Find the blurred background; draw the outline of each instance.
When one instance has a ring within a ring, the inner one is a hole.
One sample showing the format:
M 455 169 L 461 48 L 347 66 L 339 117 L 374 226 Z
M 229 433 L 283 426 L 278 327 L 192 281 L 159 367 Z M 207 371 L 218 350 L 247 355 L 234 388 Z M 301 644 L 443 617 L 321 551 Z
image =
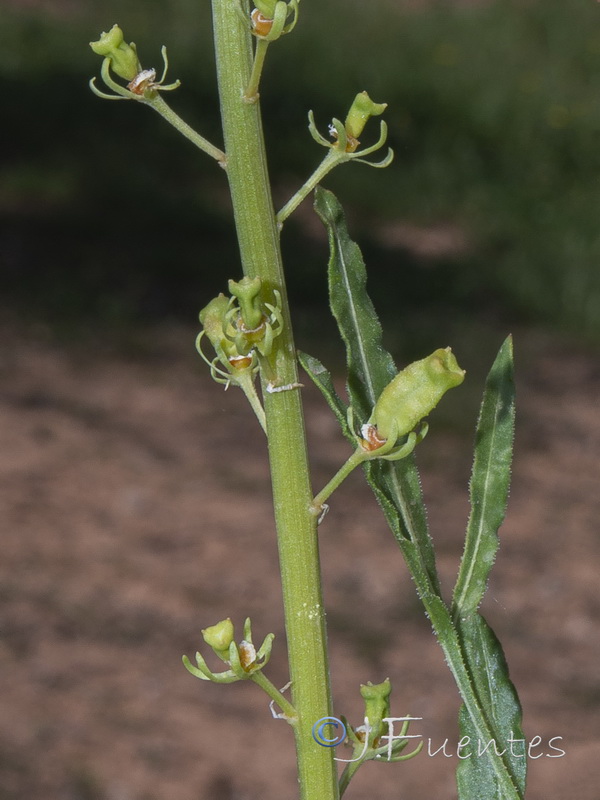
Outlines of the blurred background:
M 343 117 L 356 92 L 366 88 L 376 100 L 388 102 L 387 119 L 396 160 L 393 168 L 376 173 L 358 164 L 334 172 L 326 183 L 344 200 L 367 255 L 380 309 L 423 314 L 435 306 L 468 309 L 469 315 L 499 313 L 596 338 L 600 335 L 600 239 L 597 222 L 600 34 L 597 5 L 586 0 L 563 2 L 370 2 L 368 11 L 358 2 L 332 0 L 304 13 L 298 30 L 271 50 L 262 94 L 276 202 L 283 204 L 323 155 L 306 131 L 306 113 L 312 108 L 323 131 L 333 116 Z M 212 294 L 237 267 L 224 175 L 147 109 L 132 104 L 101 102 L 88 90 L 87 79 L 99 72 L 100 60 L 86 45 L 118 18 L 127 38 L 137 41 L 143 64 L 160 66 L 160 44 L 169 44 L 170 78 L 180 77 L 183 87 L 168 99 L 179 113 L 208 137 L 220 142 L 208 5 L 187 0 L 1 2 L 0 63 L 4 102 L 0 201 L 3 296 L 22 313 L 65 326 L 67 319 L 96 318 L 106 325 L 195 316 L 199 297 Z M 293 292 L 304 307 L 322 302 L 322 253 L 305 255 L 297 240 L 305 235 L 303 214 L 288 223 L 284 243 Z M 401 274 L 402 292 L 390 292 L 387 285 Z
M 101 101 L 87 87 L 102 62 L 87 45 L 118 21 L 146 67 L 160 67 L 160 45 L 168 45 L 171 78 L 183 86 L 167 98 L 177 112 L 217 145 L 220 139 L 208 0 L 0 0 L 0 74 L 3 104 L 0 157 L 1 499 L 4 521 L 0 582 L 0 665 L 4 683 L 0 729 L 0 800 L 250 800 L 295 795 L 293 755 L 250 687 L 202 687 L 178 666 L 179 655 L 197 649 L 200 628 L 231 615 L 239 627 L 250 612 L 259 631 L 283 635 L 264 446 L 239 398 L 212 384 L 192 350 L 198 310 L 240 273 L 224 173 L 146 107 Z M 592 752 L 598 745 L 598 548 L 600 272 L 600 5 L 590 0 L 501 0 L 460 2 L 417 0 L 304 0 L 297 29 L 271 48 L 261 91 L 275 203 L 282 206 L 323 156 L 306 129 L 309 108 L 324 133 L 332 116 L 343 117 L 358 90 L 384 103 L 395 160 L 386 171 L 347 164 L 324 182 L 340 197 L 369 268 L 371 295 L 386 324 L 386 341 L 401 363 L 450 342 L 473 379 L 437 412 L 439 434 L 425 440 L 418 454 L 442 571 L 450 591 L 464 528 L 471 439 L 483 376 L 506 332 L 516 333 L 520 412 L 513 496 L 486 612 L 504 644 L 529 718 L 529 736 L 566 736 L 565 759 L 532 761 L 531 800 L 598 800 Z M 455 736 L 456 696 L 390 537 L 358 475 L 352 478 L 322 547 L 337 702 L 340 712 L 360 717 L 357 683 L 395 677 L 403 713 L 425 716 L 434 742 Z M 285 225 L 282 241 L 300 345 L 341 372 L 343 362 L 326 305 L 326 240 L 308 200 Z M 453 797 L 453 763 L 430 758 L 382 769 L 377 797 Z M 306 389 L 316 486 L 327 479 L 346 455 L 346 446 L 319 400 Z M 287 682 L 283 647 L 272 663 L 276 682 Z M 353 790 L 375 800 L 371 783 Z

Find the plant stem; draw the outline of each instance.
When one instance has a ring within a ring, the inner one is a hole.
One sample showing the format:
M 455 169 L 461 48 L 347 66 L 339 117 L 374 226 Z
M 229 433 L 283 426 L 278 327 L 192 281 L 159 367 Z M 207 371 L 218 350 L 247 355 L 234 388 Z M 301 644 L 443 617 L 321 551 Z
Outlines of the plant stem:
M 211 143 L 192 128 L 180 117 L 176 114 L 157 92 L 156 97 L 145 102 L 158 113 L 168 122 L 200 149 L 219 162 L 221 166 L 226 167 L 226 157 L 225 153 Z
M 347 764 L 340 777 L 339 784 L 340 798 L 343 796 L 352 778 L 356 772 L 363 762 L 361 761 L 351 763 Z
M 265 414 L 264 409 L 257 394 L 253 377 L 248 375 L 241 379 L 238 379 L 238 383 L 250 404 L 265 434 L 267 433 Z
M 359 447 L 349 458 L 321 491 L 313 498 L 313 508 L 316 512 L 320 512 L 324 503 L 334 491 L 356 467 L 367 459 L 368 455 Z
M 248 102 L 256 102 L 259 96 L 258 89 L 266 55 L 269 43 L 266 39 L 258 39 L 256 45 L 253 66 L 249 83 L 244 94 L 244 99 Z
M 332 148 L 327 154 L 315 171 L 277 214 L 277 222 L 281 225 L 293 212 L 320 182 L 337 164 L 347 160 L 341 152 Z
M 310 509 L 312 500 L 301 402 L 298 389 L 273 393 L 263 391 L 265 408 L 286 625 L 293 704 L 299 719 L 294 727 L 301 800 L 338 800 L 336 770 L 331 749 L 318 746 L 312 738 L 312 726 L 318 719 L 331 714 L 331 708 L 324 611 L 322 598 L 316 520 Z M 252 67 L 251 35 L 240 19 L 233 0 L 212 0 L 217 68 L 228 174 L 242 264 L 245 275 L 262 279 L 266 302 L 275 302 L 274 289 L 281 293 L 284 327 L 275 344 L 274 368 L 279 385 L 295 384 L 298 380 L 295 354 L 276 223 L 268 177 L 259 103 L 249 104 L 243 100 L 244 91 L 249 84 Z
M 294 707 L 265 675 L 262 671 L 258 671 L 249 678 L 264 690 L 271 699 L 278 705 L 288 721 L 295 725 L 296 715 L 296 711 Z

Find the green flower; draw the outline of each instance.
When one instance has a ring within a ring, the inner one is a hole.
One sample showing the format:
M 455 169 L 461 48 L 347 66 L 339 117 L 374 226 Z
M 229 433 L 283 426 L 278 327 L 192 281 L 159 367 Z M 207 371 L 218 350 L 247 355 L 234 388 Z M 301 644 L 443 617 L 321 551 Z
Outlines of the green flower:
M 399 373 L 383 390 L 373 410 L 369 423 L 376 427 L 378 436 L 384 440 L 396 440 L 412 431 L 419 422 L 424 419 L 439 402 L 447 390 L 461 384 L 464 379 L 465 371 L 460 368 L 450 348 L 438 349 L 426 358 L 412 363 Z
M 108 32 L 103 32 L 97 42 L 90 42 L 91 49 L 97 54 L 109 59 L 111 68 L 118 76 L 128 81 L 132 81 L 142 69 L 138 59 L 135 43 L 127 44 L 124 40 L 124 36 L 122 31 L 116 23 Z
M 387 107 L 386 103 L 379 104 L 373 102 L 366 91 L 364 91 L 356 95 L 345 121 L 344 125 L 347 135 L 353 139 L 358 139 L 371 116 L 378 116 L 382 114 Z
M 217 654 L 228 653 L 231 643 L 234 638 L 234 627 L 230 617 L 214 625 L 202 630 L 204 640 Z

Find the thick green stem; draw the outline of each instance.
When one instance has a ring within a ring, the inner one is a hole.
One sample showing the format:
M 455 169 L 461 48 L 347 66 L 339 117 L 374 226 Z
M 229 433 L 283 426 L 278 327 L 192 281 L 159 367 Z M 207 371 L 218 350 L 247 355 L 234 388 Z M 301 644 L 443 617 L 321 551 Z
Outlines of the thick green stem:
M 312 498 L 308 468 L 301 401 L 298 389 L 264 393 L 264 397 L 285 614 L 293 705 L 299 717 L 295 730 L 301 800 L 338 800 L 337 778 L 332 749 L 318 746 L 312 736 L 312 726 L 319 719 L 332 713 L 326 645 L 325 620 L 321 589 L 316 519 L 310 509 Z M 216 55 L 227 166 L 242 264 L 245 275 L 262 278 L 266 302 L 274 302 L 274 289 L 282 294 L 284 330 L 276 340 L 274 366 L 279 387 L 298 383 L 297 369 L 275 217 L 268 178 L 259 103 L 249 104 L 242 98 L 249 83 L 252 66 L 251 35 L 240 19 L 234 0 L 212 0 Z

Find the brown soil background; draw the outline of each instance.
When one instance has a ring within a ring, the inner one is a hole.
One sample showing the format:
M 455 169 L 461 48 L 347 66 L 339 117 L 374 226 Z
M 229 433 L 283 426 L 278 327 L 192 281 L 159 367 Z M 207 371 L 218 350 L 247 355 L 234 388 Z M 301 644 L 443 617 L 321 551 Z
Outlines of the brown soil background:
M 201 646 L 200 628 L 230 615 L 239 629 L 246 614 L 252 617 L 257 640 L 271 630 L 277 635 L 269 674 L 278 685 L 286 684 L 285 642 L 264 442 L 240 395 L 213 384 L 192 352 L 194 332 L 178 329 L 149 331 L 144 349 L 119 356 L 98 345 L 61 347 L 39 333 L 19 333 L 7 326 L 0 347 L 0 487 L 1 529 L 0 592 L 0 799 L 7 800 L 267 800 L 297 797 L 292 737 L 284 723 L 271 718 L 266 700 L 252 684 L 219 686 L 198 682 L 183 669 L 180 658 Z M 502 642 L 525 710 L 526 737 L 542 737 L 535 755 L 552 753 L 547 740 L 561 735 L 564 757 L 531 760 L 528 800 L 598 800 L 600 777 L 599 517 L 600 513 L 600 366 L 597 355 L 524 334 L 516 344 L 518 370 L 518 426 L 512 496 L 484 611 Z M 417 730 L 436 747 L 459 740 L 455 721 L 459 699 L 393 540 L 359 473 L 341 488 L 320 531 L 336 713 L 360 721 L 359 683 L 393 679 L 393 713 L 424 717 Z M 466 516 L 471 435 L 434 426 L 417 453 L 441 572 L 448 592 L 457 568 Z M 422 754 L 408 764 L 366 764 L 347 794 L 348 798 L 453 798 L 456 758 Z M 305 390 L 315 487 L 323 484 L 349 452 L 327 408 L 311 388 Z

